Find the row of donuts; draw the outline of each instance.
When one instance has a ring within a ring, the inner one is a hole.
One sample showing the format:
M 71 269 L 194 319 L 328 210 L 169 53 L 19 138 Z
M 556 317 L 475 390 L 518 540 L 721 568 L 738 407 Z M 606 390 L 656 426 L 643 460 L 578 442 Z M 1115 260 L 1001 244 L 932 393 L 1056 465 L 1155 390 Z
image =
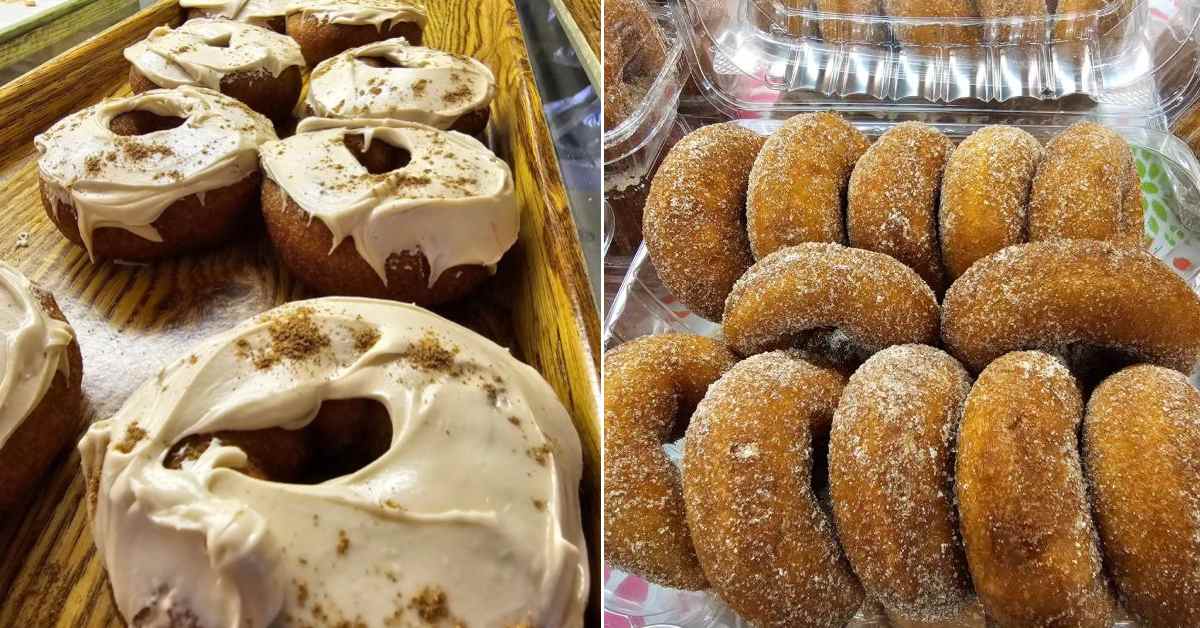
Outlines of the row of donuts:
M 804 242 L 835 242 L 887 254 L 914 268 L 938 295 L 977 260 L 1015 243 L 1063 238 L 1088 238 L 1137 245 L 1142 237 L 1144 209 L 1139 181 L 1129 145 L 1116 133 L 1092 122 L 1069 127 L 1044 148 L 1034 137 L 1016 127 L 984 127 L 956 146 L 938 130 L 918 122 L 900 123 L 873 142 L 834 112 L 794 116 L 768 139 L 733 123 L 704 126 L 682 139 L 665 158 L 652 183 L 645 209 L 644 230 L 647 249 L 663 283 L 684 303 L 704 317 L 717 321 L 731 286 L 753 262 L 783 247 Z
M 1112 626 L 1118 604 L 1150 626 L 1191 626 L 1200 620 L 1200 519 L 1200 470 L 1193 462 L 1200 436 L 1200 396 L 1185 377 L 1200 363 L 1200 298 L 1166 266 L 1143 251 L 1100 240 L 1058 240 L 1010 246 L 974 264 L 948 291 L 943 307 L 917 273 L 886 255 L 825 242 L 783 248 L 756 262 L 732 289 L 724 312 L 722 340 L 674 334 L 641 338 L 617 347 L 605 357 L 605 553 L 610 564 L 670 587 L 712 590 L 755 626 L 840 626 L 848 622 L 866 598 L 881 604 L 890 615 L 917 622 L 954 618 L 977 596 L 990 621 L 1002 626 Z M 687 434 L 682 472 L 668 460 L 661 444 Z M 1084 459 L 1075 434 L 1083 424 Z M 1097 346 L 1120 354 L 1097 357 Z

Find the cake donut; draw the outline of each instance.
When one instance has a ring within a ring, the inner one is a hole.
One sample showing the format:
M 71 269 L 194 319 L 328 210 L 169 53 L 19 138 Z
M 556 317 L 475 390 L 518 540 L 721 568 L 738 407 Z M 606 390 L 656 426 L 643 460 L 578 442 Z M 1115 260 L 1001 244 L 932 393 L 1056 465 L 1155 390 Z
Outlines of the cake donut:
M 632 115 L 666 65 L 667 45 L 661 28 L 642 0 L 607 0 L 604 7 L 604 109 L 603 114 L 605 131 L 612 131 Z
M 1042 146 L 1032 135 L 1016 127 L 990 126 L 977 131 L 965 139 L 949 156 L 942 184 L 939 215 L 941 256 L 949 280 L 957 279 L 976 261 L 1008 246 L 1026 242 L 1026 217 L 1033 177 L 1042 155 Z
M 822 17 L 819 21 L 820 36 L 823 40 L 833 43 L 884 43 L 887 39 L 886 29 L 880 24 L 865 23 L 861 20 Z M 880 0 L 815 0 L 814 6 L 818 12 L 854 16 L 877 16 L 885 15 Z
M 699 315 L 713 321 L 720 321 L 726 297 L 735 282 L 754 262 L 745 226 L 746 201 L 748 181 L 755 159 L 764 142 L 764 137 L 734 123 L 722 123 L 702 127 L 684 137 L 665 157 L 651 184 L 644 211 L 643 231 L 648 252 L 660 278 L 674 296 Z
M 822 461 L 831 419 L 846 381 L 845 375 L 829 366 L 808 362 L 792 352 L 762 353 L 738 363 L 708 389 L 688 428 L 683 465 L 683 483 L 688 525 L 697 554 L 714 591 L 745 620 L 761 628 L 844 627 L 864 601 L 863 592 L 838 544 L 831 519 L 813 485 L 824 485 Z
M 1118 350 L 1134 358 L 1189 373 L 1200 359 L 1200 299 L 1185 281 L 1147 252 L 1100 241 L 1077 240 L 1031 243 L 1007 248 L 974 264 L 947 292 L 942 310 L 942 338 L 947 349 L 975 373 L 1008 351 L 1031 348 L 1059 352 L 1080 344 Z
M 1200 395 L 1183 374 L 1152 365 L 1137 365 L 1109 377 L 1093 391 L 1088 404 L 1083 433 L 1086 469 L 1094 497 L 1094 508 L 1107 567 L 1120 594 L 1122 605 L 1149 626 L 1200 626 L 1200 515 L 1195 507 L 1200 503 L 1200 469 L 1195 458 L 1200 448 Z
M 662 585 L 679 589 L 700 590 L 709 586 L 688 531 L 680 472 L 663 451 L 662 445 L 682 436 L 694 410 L 712 384 L 735 363 L 735 357 L 718 341 L 695 335 L 669 334 L 638 338 L 608 351 L 604 361 L 605 454 L 604 459 L 604 536 L 605 560 L 610 564 Z
M 906 46 L 973 45 L 980 43 L 982 36 L 981 28 L 977 26 L 948 26 L 938 23 L 931 23 L 926 25 L 907 25 L 895 24 L 893 28 L 897 41 Z M 881 0 L 886 14 L 894 18 L 914 18 L 927 21 L 936 18 L 977 18 L 979 15 L 972 0 Z
M 904 122 L 884 133 L 857 162 L 849 181 L 846 220 L 850 246 L 887 254 L 911 267 L 939 294 L 945 289 L 945 275 L 939 253 L 937 207 L 946 160 L 954 147 L 950 140 L 930 126 L 915 122 Z
M 939 349 L 923 345 L 904 345 L 887 348 L 870 357 L 850 378 L 833 417 L 829 456 L 829 479 L 835 519 L 842 547 L 869 597 L 881 603 L 887 611 L 908 619 L 929 621 L 953 618 L 965 609 L 972 595 L 953 496 L 954 474 L 954 446 L 964 402 L 971 387 L 970 377 L 957 361 Z
M 1033 185 L 1028 217 L 1029 240 L 1034 241 L 1053 239 L 1084 239 L 1107 240 L 1130 246 L 1139 246 L 1143 233 L 1144 209 L 1140 183 L 1129 144 L 1117 133 L 1096 123 L 1086 122 L 1074 125 L 1061 133 L 1046 146 L 1045 156 L 1038 168 Z
M 814 349 L 821 347 L 820 335 L 840 335 L 853 358 L 864 358 L 886 347 L 899 344 L 934 344 L 938 336 L 939 306 L 933 293 L 914 271 L 886 255 L 829 243 L 807 243 L 779 250 L 758 261 L 735 285 L 727 301 L 722 324 L 725 340 L 735 352 L 743 356 L 796 346 Z
M 320 62 L 346 50 L 378 41 L 402 37 L 413 46 L 420 46 L 427 17 L 424 9 L 406 0 L 292 0 L 286 7 L 286 33 L 298 43 L 309 66 L 314 67 Z
M 317 117 L 361 119 L 394 119 L 421 123 L 441 129 L 458 131 L 470 135 L 480 135 L 487 125 L 490 105 L 496 90 L 494 75 L 486 65 L 472 58 L 411 45 L 402 39 L 391 39 L 351 49 L 322 62 L 312 71 L 306 102 L 308 113 Z
M 843 199 L 854 164 L 871 144 L 866 137 L 835 112 L 796 115 L 765 141 L 756 159 L 749 178 L 746 223 L 751 249 L 757 259 L 782 248 L 806 242 L 845 242 Z
M 280 33 L 285 33 L 285 17 L 288 0 L 179 0 L 179 4 L 187 10 L 187 19 L 206 18 L 223 19 L 252 24 Z
M 11 511 L 32 488 L 58 454 L 70 443 L 80 426 L 82 360 L 79 346 L 74 332 L 65 319 L 51 294 L 32 283 L 14 268 L 0 261 L 0 362 L 0 509 L 0 513 Z
M 275 122 L 285 120 L 298 100 L 303 85 L 301 73 L 305 65 L 299 47 L 291 38 L 257 26 L 228 20 L 196 18 L 174 29 L 164 25 L 153 29 L 145 39 L 124 50 L 124 56 L 131 63 L 129 84 L 135 94 L 158 88 L 172 88 L 184 85 L 207 87 L 237 99 Z
M 206 340 L 141 386 L 112 418 L 93 424 L 80 443 L 93 533 L 121 616 L 133 626 L 401 625 L 581 626 L 589 583 L 578 497 L 581 468 L 580 442 L 565 408 L 539 374 L 487 339 L 416 306 L 368 299 L 326 298 L 283 305 Z M 336 469 L 332 477 L 314 460 L 335 452 L 315 423 L 332 418 L 338 432 L 374 419 L 383 421 L 373 440 L 357 443 L 379 454 L 357 470 Z M 223 435 L 242 434 L 241 443 L 282 433 L 294 434 L 312 472 L 296 480 L 245 472 L 276 446 L 245 447 Z
M 518 238 L 521 212 L 514 199 L 512 175 L 508 165 L 472 137 L 415 123 L 390 120 L 333 120 L 310 118 L 302 121 L 295 136 L 264 144 L 261 150 L 265 180 L 262 191 L 262 208 L 269 234 L 283 263 L 299 278 L 322 293 L 397 299 L 422 305 L 442 303 L 460 298 L 492 274 L 495 266 Z
M 958 500 L 961 529 L 972 580 L 989 618 L 1001 627 L 1052 626 L 1111 627 L 1116 604 L 1105 583 L 1096 530 L 1092 522 L 1076 434 L 1083 417 L 1083 400 L 1075 378 L 1059 359 L 1038 351 L 1006 353 L 985 368 L 967 396 L 958 443 L 955 492 Z
M 239 234 L 258 202 L 261 178 L 258 162 L 259 145 L 277 139 L 271 122 L 239 101 L 206 88 L 185 86 L 169 90 L 153 90 L 127 97 L 109 99 L 64 118 L 35 138 L 42 202 L 50 218 L 67 239 L 84 247 L 92 259 L 149 260 L 222 245 Z

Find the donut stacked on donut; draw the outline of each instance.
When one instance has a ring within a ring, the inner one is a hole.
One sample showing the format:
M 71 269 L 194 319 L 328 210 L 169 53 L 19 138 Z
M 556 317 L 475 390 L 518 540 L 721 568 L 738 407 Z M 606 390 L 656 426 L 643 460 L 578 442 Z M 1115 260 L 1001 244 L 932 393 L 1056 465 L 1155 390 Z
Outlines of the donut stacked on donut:
M 153 90 L 123 98 L 110 99 L 64 118 L 35 138 L 43 204 L 50 218 L 67 239 L 84 247 L 92 259 L 150 260 L 208 248 L 231 241 L 253 216 L 260 192 L 259 146 L 277 138 L 271 122 L 239 101 L 206 88 L 185 86 L 170 90 Z
M 664 33 L 642 0 L 607 0 L 604 7 L 604 129 L 613 130 L 631 116 L 644 99 L 651 86 L 666 64 L 667 48 Z
M 402 39 L 391 39 L 351 49 L 320 63 L 312 72 L 306 103 L 308 113 L 316 117 L 351 119 L 393 119 L 421 123 L 441 129 L 458 131 L 470 135 L 479 135 L 486 127 L 489 117 L 489 106 L 495 94 L 495 77 L 487 66 L 472 58 L 411 45 Z
M 94 424 L 80 443 L 92 526 L 119 613 L 131 625 L 197 626 L 358 625 L 580 626 L 588 597 L 588 563 L 579 515 L 580 444 L 569 415 L 545 380 L 499 345 L 416 306 L 367 299 L 329 298 L 286 304 L 203 342 L 136 391 L 114 417 Z
M 508 166 L 475 138 L 415 123 L 390 120 L 345 121 L 311 118 L 303 120 L 294 136 L 262 145 L 262 164 L 266 177 L 260 199 L 269 234 L 283 263 L 304 282 L 323 293 L 390 298 L 426 305 L 459 299 L 486 278 L 517 239 L 521 214 L 513 196 L 512 174 Z
M 424 9 L 406 0 L 292 0 L 286 6 L 286 32 L 298 43 L 309 66 L 314 67 L 320 62 L 346 50 L 382 40 L 402 38 L 413 45 L 421 45 L 427 17 Z
M 7 264 L 0 263 L 0 407 L 0 513 L 10 512 L 31 489 L 53 460 L 72 440 L 80 426 L 82 359 L 75 333 L 65 319 L 52 294 L 34 284 L 18 271 Z
M 172 88 L 186 85 L 210 88 L 237 99 L 277 123 L 288 117 L 302 90 L 301 72 L 305 66 L 299 46 L 291 38 L 254 25 L 227 20 L 199 18 L 188 21 L 175 30 L 167 26 L 157 27 L 143 40 L 126 49 L 123 56 L 131 63 L 130 85 L 133 92 L 138 93 L 157 88 Z

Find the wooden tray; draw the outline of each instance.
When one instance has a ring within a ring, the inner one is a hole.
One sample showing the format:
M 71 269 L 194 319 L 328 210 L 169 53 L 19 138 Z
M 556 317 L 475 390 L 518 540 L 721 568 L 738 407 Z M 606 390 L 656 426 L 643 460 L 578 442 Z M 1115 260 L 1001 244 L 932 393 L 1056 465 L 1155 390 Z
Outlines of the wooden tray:
M 51 224 L 40 203 L 33 137 L 58 119 L 106 96 L 127 93 L 127 66 L 121 51 L 157 25 L 181 22 L 181 10 L 173 0 L 152 6 L 0 89 L 0 256 L 54 293 L 77 333 L 83 350 L 85 411 L 79 428 L 115 412 L 134 388 L 197 341 L 278 304 L 310 295 L 277 264 L 265 236 L 259 234 L 210 254 L 143 266 L 90 263 L 82 249 L 67 242 Z M 544 375 L 572 413 L 584 445 L 583 504 L 593 575 L 588 625 L 599 626 L 599 514 L 598 321 L 581 253 L 514 7 L 503 1 L 439 0 L 429 3 L 428 45 L 480 58 L 496 72 L 498 87 L 491 123 L 496 151 L 513 167 L 517 197 L 523 209 L 519 242 L 500 264 L 498 272 L 475 297 L 440 312 L 505 344 Z M 24 507 L 0 516 L 0 626 L 121 626 L 86 519 L 79 456 L 73 448 L 63 454 Z

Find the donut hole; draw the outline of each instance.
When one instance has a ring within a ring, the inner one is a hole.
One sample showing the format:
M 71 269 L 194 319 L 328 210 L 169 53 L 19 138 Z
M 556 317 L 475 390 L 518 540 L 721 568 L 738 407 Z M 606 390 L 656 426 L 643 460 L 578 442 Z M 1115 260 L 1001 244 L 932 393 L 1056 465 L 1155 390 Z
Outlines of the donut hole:
M 395 68 L 402 69 L 412 67 L 405 64 L 397 62 L 388 57 L 378 56 L 366 56 L 358 58 L 360 62 L 371 67 L 380 68 Z
M 173 446 L 168 452 L 163 463 L 168 469 L 181 469 L 185 463 L 199 459 L 216 438 L 223 445 L 236 447 L 246 454 L 246 463 L 235 471 L 261 480 L 286 483 L 311 485 L 352 474 L 374 462 L 390 448 L 392 440 L 392 426 L 390 416 L 385 406 L 374 399 L 325 400 L 313 421 L 300 429 L 267 428 L 258 430 L 224 431 L 189 436 Z
M 814 426 L 811 435 L 811 450 L 812 454 L 810 483 L 813 494 L 828 514 L 832 517 L 830 484 L 829 479 L 829 451 L 831 418 L 821 426 Z
M 186 118 L 175 116 L 163 116 L 150 111 L 142 110 L 134 110 L 119 114 L 112 119 L 109 124 L 109 129 L 114 133 L 121 136 L 137 136 L 178 127 L 186 122 Z
M 394 146 L 378 138 L 373 138 L 369 146 L 364 149 L 365 141 L 362 134 L 346 134 L 343 139 L 344 144 L 359 163 L 372 175 L 379 175 L 403 168 L 411 162 L 411 154 L 407 149 Z

